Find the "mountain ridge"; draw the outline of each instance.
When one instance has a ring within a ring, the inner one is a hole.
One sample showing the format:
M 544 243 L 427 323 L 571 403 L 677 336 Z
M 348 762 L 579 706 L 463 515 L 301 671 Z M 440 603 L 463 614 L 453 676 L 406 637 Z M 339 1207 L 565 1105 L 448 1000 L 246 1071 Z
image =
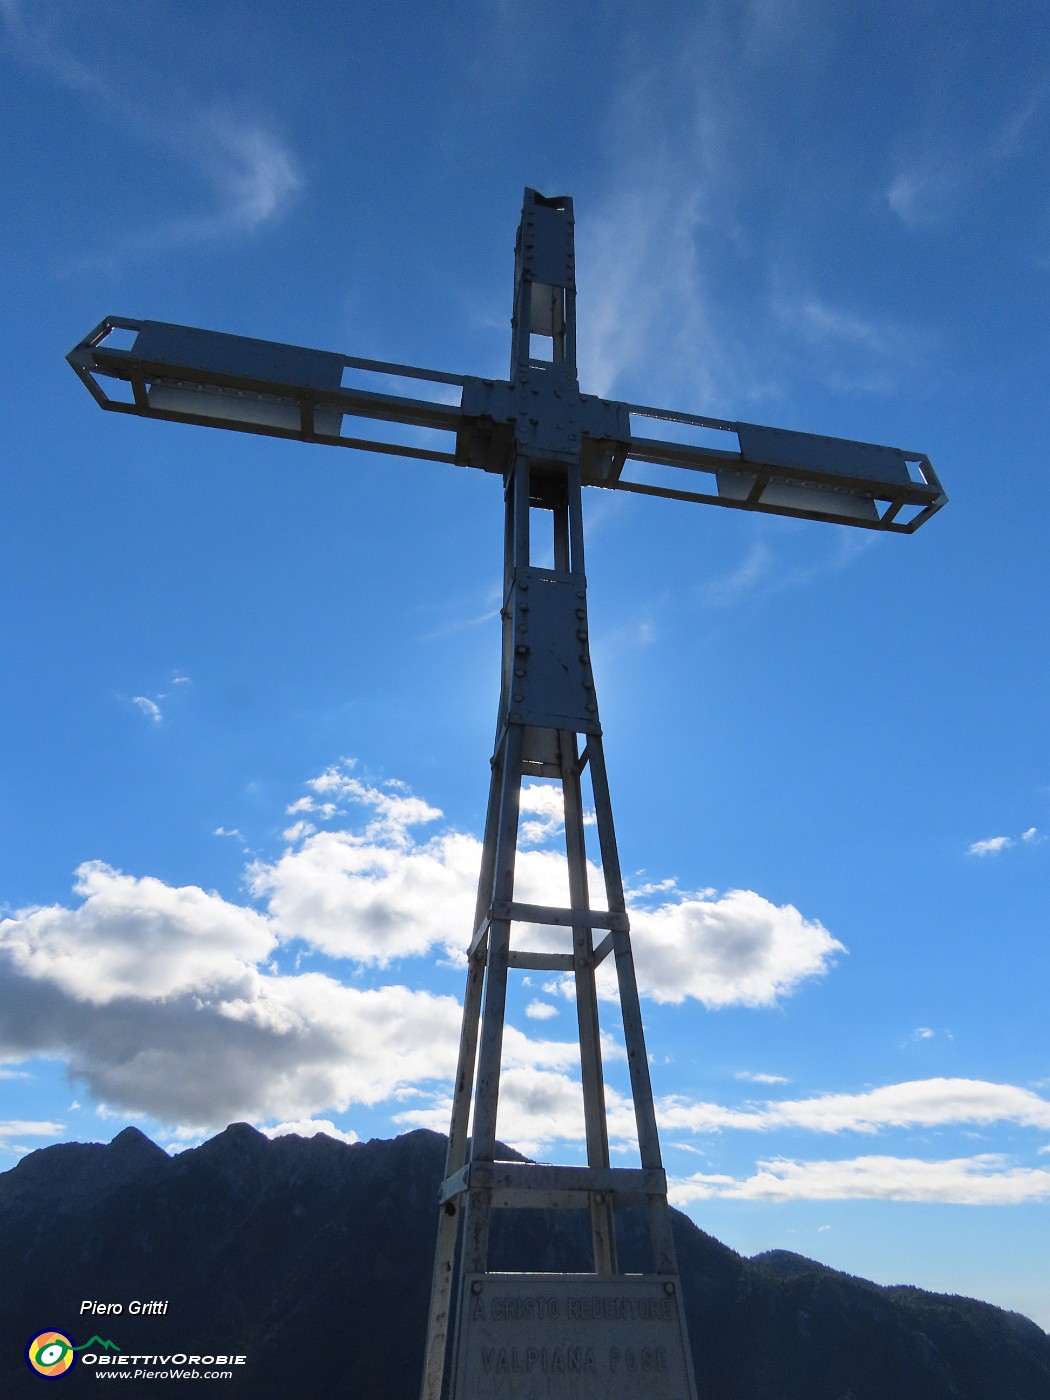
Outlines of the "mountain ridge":
M 12 1263 L 17 1285 L 0 1295 L 0 1333 L 6 1338 L 0 1380 L 3 1395 L 39 1395 L 38 1382 L 20 1356 L 26 1341 L 44 1327 L 67 1329 L 76 1342 L 94 1330 L 94 1317 L 77 1312 L 83 1300 L 122 1303 L 123 1315 L 105 1320 L 126 1349 L 246 1354 L 248 1361 L 223 1392 L 259 1400 L 321 1400 L 346 1394 L 366 1400 L 417 1400 L 434 1245 L 436 1194 L 444 1164 L 445 1138 L 422 1129 L 395 1139 L 348 1144 L 324 1136 L 268 1138 L 247 1124 L 235 1124 L 201 1145 L 171 1157 L 137 1129 L 127 1128 L 107 1144 L 56 1144 L 28 1155 L 0 1178 L 0 1256 Z M 855 1278 L 788 1251 L 772 1250 L 745 1259 L 675 1211 L 674 1228 L 699 1395 L 705 1400 L 1049 1400 L 1050 1339 L 1033 1321 L 986 1303 Z M 533 1213 L 505 1212 L 493 1239 L 493 1264 L 553 1270 L 585 1267 L 586 1238 L 564 1216 L 540 1234 Z M 620 1249 L 627 1268 L 636 1268 L 643 1228 L 627 1219 Z M 164 1317 L 129 1315 L 128 1302 L 164 1298 L 170 1305 Z M 84 1385 L 91 1368 L 77 1366 L 66 1383 Z

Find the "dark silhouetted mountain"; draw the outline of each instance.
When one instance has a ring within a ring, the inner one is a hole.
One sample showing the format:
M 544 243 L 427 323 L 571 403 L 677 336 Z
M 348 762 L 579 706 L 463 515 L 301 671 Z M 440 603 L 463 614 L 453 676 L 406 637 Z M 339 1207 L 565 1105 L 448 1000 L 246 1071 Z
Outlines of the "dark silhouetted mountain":
M 263 1400 L 417 1400 L 434 1244 L 436 1192 L 444 1164 L 445 1139 L 425 1131 L 349 1147 L 324 1136 L 268 1138 L 239 1123 L 201 1146 L 173 1158 L 129 1127 L 108 1145 L 62 1144 L 32 1153 L 0 1178 L 0 1338 L 0 1396 L 40 1398 L 42 1381 L 27 1369 L 21 1349 L 41 1329 L 63 1330 L 79 1345 L 96 1333 L 131 1354 L 243 1354 L 249 1359 L 222 1388 L 223 1396 Z M 744 1259 L 675 1214 L 676 1241 L 700 1400 L 1050 1400 L 1050 1339 L 1032 1321 L 983 1303 L 904 1287 L 884 1288 L 781 1251 Z M 494 1266 L 543 1269 L 586 1267 L 580 1234 L 562 1215 L 549 1230 L 515 1212 L 499 1212 L 503 1226 L 493 1239 Z M 643 1222 L 624 1219 L 620 1254 L 627 1268 L 644 1267 Z M 79 1364 L 60 1381 L 70 1398 L 96 1383 L 92 1368 Z M 165 1316 L 131 1316 L 131 1300 L 168 1302 Z M 83 1301 L 122 1303 L 123 1314 L 80 1313 Z M 130 1395 L 144 1393 L 146 1381 L 122 1387 Z

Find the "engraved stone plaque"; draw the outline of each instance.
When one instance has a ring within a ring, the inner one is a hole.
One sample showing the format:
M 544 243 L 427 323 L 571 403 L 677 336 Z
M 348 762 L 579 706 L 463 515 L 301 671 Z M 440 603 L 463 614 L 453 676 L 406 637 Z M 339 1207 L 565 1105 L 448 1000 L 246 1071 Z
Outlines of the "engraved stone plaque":
M 460 1304 L 454 1393 L 475 1400 L 689 1400 L 694 1392 L 676 1281 L 669 1277 L 632 1275 L 600 1278 L 593 1275 L 489 1273 L 464 1277 Z

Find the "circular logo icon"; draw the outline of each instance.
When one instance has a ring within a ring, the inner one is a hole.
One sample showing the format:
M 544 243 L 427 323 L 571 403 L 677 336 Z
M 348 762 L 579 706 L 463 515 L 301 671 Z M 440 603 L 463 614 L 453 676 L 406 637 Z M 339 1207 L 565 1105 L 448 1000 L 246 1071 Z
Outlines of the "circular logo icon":
M 26 1348 L 26 1359 L 30 1368 L 44 1377 L 53 1378 L 63 1375 L 74 1365 L 75 1357 L 71 1340 L 59 1331 L 50 1330 L 42 1332 L 31 1339 Z

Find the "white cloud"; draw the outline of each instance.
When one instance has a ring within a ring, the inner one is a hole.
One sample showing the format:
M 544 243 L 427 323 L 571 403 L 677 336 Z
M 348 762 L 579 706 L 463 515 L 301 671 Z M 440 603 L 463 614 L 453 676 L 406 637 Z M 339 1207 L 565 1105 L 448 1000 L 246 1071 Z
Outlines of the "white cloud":
M 97 1103 L 149 1114 L 163 1122 L 220 1126 L 235 1118 L 300 1120 L 326 1109 L 383 1100 L 402 1086 L 452 1077 L 459 1032 L 458 1000 L 393 985 L 369 990 L 347 987 L 320 973 L 279 976 L 265 967 L 278 939 L 271 919 L 193 887 L 174 889 L 153 878 L 135 879 L 96 862 L 79 868 L 79 907 L 28 909 L 0 922 L 0 1053 L 10 1057 L 43 1054 L 64 1056 L 71 1079 L 84 1080 Z
M 527 1005 L 525 1012 L 526 1016 L 535 1020 L 544 1020 L 554 1018 L 558 1013 L 558 1008 L 550 1003 L 535 999 Z
M 1007 836 L 997 836 L 973 842 L 968 848 L 967 855 L 984 856 L 998 853 L 1013 846 L 1013 839 Z
M 564 809 L 561 785 L 552 783 L 527 782 L 522 785 L 520 799 L 519 845 L 540 845 L 560 835 L 564 829 Z M 585 811 L 583 815 L 584 826 L 593 825 L 596 819 L 593 812 Z
M 65 1125 L 48 1121 L 14 1120 L 0 1121 L 0 1144 L 6 1139 L 13 1137 L 59 1137 L 65 1130 Z
M 660 1002 L 679 1003 L 691 997 L 710 1007 L 736 1005 L 769 1006 L 795 991 L 806 979 L 825 974 L 844 947 L 818 921 L 805 919 L 793 905 L 776 906 L 753 891 L 734 890 L 717 899 L 683 897 L 654 909 L 631 911 L 633 943 L 640 990 Z
M 768 1130 L 794 1128 L 833 1134 L 848 1131 L 872 1134 L 887 1128 L 942 1127 L 953 1125 L 989 1125 L 1008 1121 L 1026 1127 L 1050 1128 L 1050 1103 L 1032 1091 L 1012 1085 L 965 1079 L 934 1078 L 889 1085 L 855 1094 L 829 1093 L 805 1099 L 776 1101 L 737 1108 L 673 1097 L 661 1099 L 659 1107 L 660 1122 L 669 1129 L 707 1132 L 734 1129 Z
M 344 761 L 309 783 L 311 806 L 292 804 L 322 821 L 355 809 L 359 821 L 343 831 L 295 823 L 292 844 L 274 861 L 249 866 L 252 892 L 268 902 L 263 912 L 193 886 L 174 888 L 155 878 L 126 875 L 96 860 L 78 868 L 74 905 L 26 908 L 0 922 L 0 1056 L 62 1055 L 73 1079 L 85 1082 L 95 1102 L 201 1130 L 237 1118 L 296 1123 L 448 1080 L 453 1073 L 461 1012 L 457 1001 L 393 984 L 364 990 L 319 973 L 284 974 L 275 958 L 284 942 L 295 940 L 361 967 L 442 950 L 460 962 L 470 935 L 481 846 L 475 837 L 451 830 L 420 833 L 442 813 L 395 782 L 369 786 Z M 635 911 L 637 964 L 642 991 L 667 1002 L 693 996 L 711 1005 L 772 1003 L 824 969 L 839 946 L 821 926 L 745 891 L 720 898 L 681 894 L 673 882 L 649 882 L 648 906 Z M 533 1040 L 508 1024 L 504 1060 L 509 1074 L 567 1076 L 578 1073 L 578 1044 L 572 1040 Z M 519 855 L 516 896 L 527 903 L 567 903 L 564 855 L 533 848 Z M 565 928 L 515 928 L 520 946 L 565 948 L 571 937 Z M 527 788 L 525 808 L 540 820 L 552 811 L 549 786 Z M 536 997 L 525 1010 L 529 1023 L 553 1018 L 557 1007 Z M 572 1000 L 571 979 L 556 979 L 543 989 Z M 507 1113 L 525 1092 L 525 1079 L 511 1079 Z M 606 1034 L 602 1052 L 608 1060 L 623 1056 L 623 1048 Z M 560 1104 L 579 1091 L 560 1086 Z M 576 1130 L 566 1119 L 558 1132 L 571 1136 Z M 590 866 L 589 877 L 600 889 L 600 871 Z
M 364 840 L 384 840 L 402 848 L 409 844 L 408 831 L 411 827 L 432 822 L 442 816 L 441 810 L 407 793 L 403 783 L 393 780 L 386 784 L 388 791 L 364 783 L 346 770 L 355 765 L 344 762 L 330 767 L 322 774 L 306 783 L 313 791 L 372 809 L 376 814 L 363 833 Z M 337 809 L 333 802 L 319 808 L 323 812 L 331 816 Z
M 285 937 L 302 939 L 330 955 L 382 966 L 397 958 L 426 955 L 435 945 L 460 953 L 469 941 L 473 923 L 474 889 L 480 864 L 480 843 L 473 837 L 448 832 L 406 849 L 399 843 L 381 843 L 345 831 L 308 834 L 299 849 L 289 849 L 274 864 L 257 863 L 251 870 L 251 888 L 255 895 L 266 897 L 271 914 Z
M 283 830 L 281 838 L 290 844 L 295 844 L 306 839 L 317 831 L 317 827 L 311 822 L 300 820 Z
M 270 921 L 252 910 L 231 904 L 196 887 L 174 888 L 152 877 L 136 878 L 124 875 L 101 862 L 87 862 L 78 868 L 75 890 L 84 903 L 72 910 L 57 906 L 23 909 L 12 918 L 0 921 L 0 943 L 13 969 L 34 980 L 51 983 L 80 1000 L 101 1004 L 123 997 L 164 999 L 190 991 L 201 993 L 216 987 L 240 987 L 252 976 L 255 964 L 269 956 L 277 942 Z
M 131 701 L 145 716 L 154 722 L 160 722 L 163 718 L 161 709 L 154 700 L 144 696 L 134 696 Z
M 302 1137 L 311 1137 L 322 1134 L 347 1144 L 352 1144 L 358 1141 L 358 1135 L 352 1131 L 345 1131 L 336 1127 L 329 1119 L 301 1119 L 294 1121 L 285 1122 L 272 1126 L 262 1126 L 261 1131 L 268 1137 L 273 1138 L 295 1134 Z
M 429 837 L 416 836 L 414 828 L 437 821 L 441 810 L 408 793 L 384 791 L 352 775 L 345 764 L 329 769 L 307 785 L 333 802 L 353 804 L 370 815 L 361 829 L 315 831 L 297 824 L 285 833 L 293 843 L 274 863 L 257 862 L 250 871 L 252 894 L 264 899 L 282 937 L 302 939 L 330 955 L 381 966 L 401 957 L 423 956 L 437 947 L 460 959 L 471 932 L 481 845 L 475 836 L 448 830 Z M 642 908 L 630 903 L 635 957 L 641 992 L 665 1003 L 693 998 L 709 1006 L 772 1005 L 811 977 L 824 974 L 844 947 L 817 921 L 806 920 L 792 905 L 778 907 L 751 891 L 731 891 L 719 898 L 686 894 L 665 882 L 642 887 L 651 892 Z M 564 855 L 546 848 L 519 851 L 515 895 L 522 902 L 561 905 L 569 903 Z M 558 835 L 561 795 L 555 785 L 527 784 L 522 788 L 523 823 L 536 841 Z M 522 945 L 537 949 L 565 949 L 566 930 L 541 927 L 516 930 Z M 591 889 L 601 890 L 601 871 L 588 865 Z M 666 891 L 672 898 L 653 905 L 651 893 Z
M 510 1065 L 501 1071 L 497 1134 L 499 1139 L 527 1155 L 541 1156 L 552 1147 L 562 1144 L 581 1145 L 585 1140 L 581 1083 L 568 1074 L 551 1069 Z M 606 1097 L 610 1144 L 616 1151 L 636 1143 L 636 1126 L 632 1103 L 607 1084 Z M 424 1127 L 443 1132 L 447 1131 L 452 1104 L 446 1095 L 435 1096 L 430 1105 L 397 1114 L 395 1122 L 410 1127 Z
M 866 1156 L 840 1161 L 799 1161 L 780 1158 L 759 1162 L 757 1172 L 741 1180 L 725 1175 L 701 1173 L 669 1182 L 669 1199 L 680 1208 L 698 1200 L 714 1198 L 776 1202 L 792 1200 L 835 1200 L 866 1199 L 974 1205 L 1011 1205 L 1050 1199 L 1050 1171 L 1009 1165 L 1008 1158 L 998 1154 L 984 1154 L 973 1157 L 937 1161 L 889 1156 Z
M 1002 851 L 1014 847 L 1017 843 L 1013 837 L 1007 836 L 998 836 L 974 842 L 968 847 L 967 854 L 978 856 L 997 854 Z M 1041 844 L 1045 839 L 1034 825 L 1023 831 L 1017 839 L 1029 846 Z
M 733 1076 L 739 1080 L 767 1085 L 788 1084 L 790 1080 L 782 1076 L 758 1072 L 739 1071 Z

